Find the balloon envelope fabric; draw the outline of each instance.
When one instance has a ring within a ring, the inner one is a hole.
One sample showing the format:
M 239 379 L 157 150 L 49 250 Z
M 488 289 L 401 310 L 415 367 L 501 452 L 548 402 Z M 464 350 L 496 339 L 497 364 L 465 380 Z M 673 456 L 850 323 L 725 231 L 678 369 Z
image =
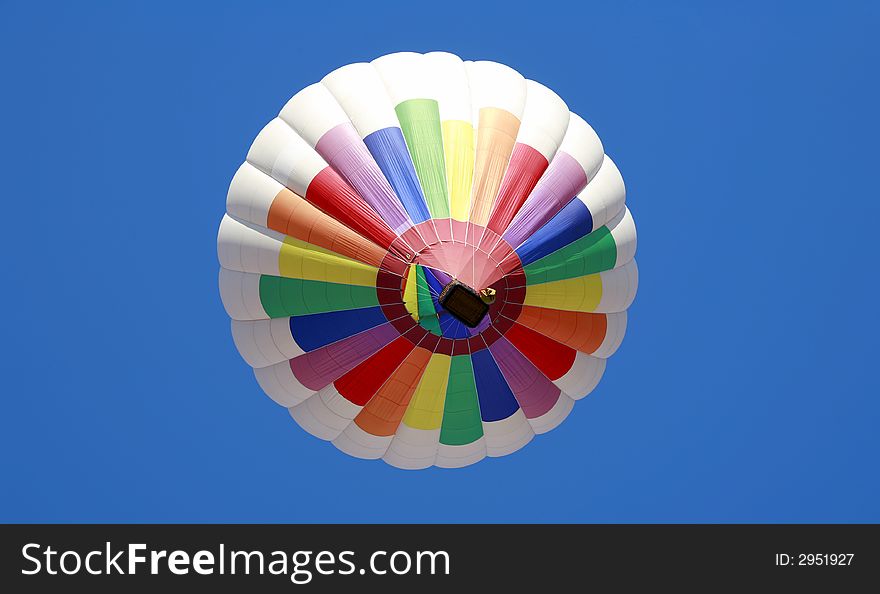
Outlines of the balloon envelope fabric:
M 593 391 L 623 337 L 638 283 L 635 222 L 626 206 L 623 178 L 591 127 L 548 88 L 497 62 L 463 61 L 451 53 L 402 53 L 341 67 L 295 95 L 260 132 L 232 180 L 218 237 L 221 298 L 231 319 L 234 342 L 261 386 L 302 428 L 354 457 L 383 460 L 399 468 L 460 467 L 515 451 L 565 420 L 576 401 Z

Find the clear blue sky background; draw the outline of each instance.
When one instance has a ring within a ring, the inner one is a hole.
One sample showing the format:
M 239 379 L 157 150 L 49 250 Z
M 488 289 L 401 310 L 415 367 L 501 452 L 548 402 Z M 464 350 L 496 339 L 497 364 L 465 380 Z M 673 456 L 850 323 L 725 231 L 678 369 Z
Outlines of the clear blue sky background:
M 878 64 L 877 3 L 742 2 L 720 3 L 542 2 L 525 11 L 495 11 L 476 2 L 411 3 L 389 9 L 378 2 L 240 3 L 76 3 L 65 5 L 0 1 L 0 103 L 4 278 L 0 434 L 0 521 L 467 522 L 880 522 L 880 386 L 877 373 Z M 559 428 L 514 455 L 457 471 L 408 472 L 348 457 L 300 430 L 284 410 L 265 397 L 235 350 L 217 288 L 216 232 L 229 180 L 257 132 L 293 93 L 340 65 L 396 51 L 446 49 L 469 59 L 497 59 L 550 86 L 593 125 L 623 172 L 639 232 L 640 287 L 626 339 L 597 390 Z

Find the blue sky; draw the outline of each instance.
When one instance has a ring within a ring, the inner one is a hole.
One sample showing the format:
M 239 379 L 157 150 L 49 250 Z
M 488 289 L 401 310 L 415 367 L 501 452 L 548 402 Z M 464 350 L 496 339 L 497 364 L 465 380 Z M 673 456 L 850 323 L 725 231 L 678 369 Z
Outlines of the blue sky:
M 0 36 L 3 197 L 5 274 L 0 431 L 0 521 L 456 522 L 880 522 L 880 383 L 877 378 L 877 250 L 878 8 L 870 3 L 541 3 L 542 10 L 498 12 L 472 1 L 379 8 L 380 3 L 202 3 L 3 3 Z M 255 135 L 293 93 L 340 65 L 399 50 L 438 50 L 503 62 L 551 87 L 592 124 L 623 173 L 639 233 L 640 286 L 626 338 L 597 390 L 557 429 L 514 455 L 457 471 L 408 472 L 348 457 L 305 433 L 262 393 L 234 347 L 217 288 L 216 234 L 229 181 Z

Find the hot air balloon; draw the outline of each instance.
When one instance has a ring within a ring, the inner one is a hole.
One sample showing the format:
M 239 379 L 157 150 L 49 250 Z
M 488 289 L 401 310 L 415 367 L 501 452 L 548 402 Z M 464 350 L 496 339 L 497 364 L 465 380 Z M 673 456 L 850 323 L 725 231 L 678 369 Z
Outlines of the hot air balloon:
M 621 344 L 637 285 L 636 230 L 625 200 L 624 181 L 593 129 L 550 89 L 495 61 L 463 61 L 452 53 L 406 53 L 341 67 L 295 94 L 258 134 L 229 187 L 226 212 L 219 229 L 220 290 L 236 346 L 268 396 L 285 408 L 303 429 L 355 457 L 382 460 L 399 468 L 460 467 L 511 453 L 560 424 L 601 379 L 608 359 Z

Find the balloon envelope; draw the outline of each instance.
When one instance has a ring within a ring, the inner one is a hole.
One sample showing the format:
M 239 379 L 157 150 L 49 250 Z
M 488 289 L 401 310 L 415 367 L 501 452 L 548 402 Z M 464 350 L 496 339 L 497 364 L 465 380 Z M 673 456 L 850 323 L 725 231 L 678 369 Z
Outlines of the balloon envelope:
M 465 62 L 453 54 L 403 52 L 340 68 L 294 95 L 256 138 L 231 183 L 218 236 L 221 298 L 232 321 L 233 340 L 264 391 L 307 431 L 357 458 L 380 459 L 400 468 L 459 467 L 519 450 L 536 435 L 556 428 L 601 379 L 607 360 L 621 344 L 638 282 L 635 224 L 626 204 L 623 178 L 593 129 L 548 88 L 497 62 Z

